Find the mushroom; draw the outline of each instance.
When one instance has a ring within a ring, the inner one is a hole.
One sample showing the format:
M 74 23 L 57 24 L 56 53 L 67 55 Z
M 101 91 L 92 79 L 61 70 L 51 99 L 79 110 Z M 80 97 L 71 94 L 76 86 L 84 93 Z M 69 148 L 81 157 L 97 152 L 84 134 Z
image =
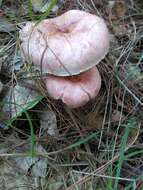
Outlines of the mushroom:
M 62 77 L 51 75 L 47 77 L 46 82 L 46 86 L 48 90 L 50 96 L 54 98 L 55 99 L 61 99 L 68 107 L 72 108 L 76 108 L 81 106 L 85 104 L 90 100 L 94 98 L 98 93 L 100 89 L 101 85 L 101 78 L 97 68 L 95 67 L 91 69 L 78 75 L 73 76 L 69 77 Z
M 91 99 L 92 99 L 97 95 L 101 85 L 101 78 L 97 68 L 95 66 L 104 58 L 108 51 L 109 47 L 109 35 L 108 30 L 105 23 L 103 19 L 95 15 L 78 10 L 71 10 L 55 18 L 43 20 L 38 25 L 32 22 L 28 22 L 24 28 L 20 31 L 21 47 L 22 52 L 25 59 L 32 62 L 40 68 L 41 73 L 47 73 L 49 74 L 45 81 L 45 82 L 49 95 L 55 99 L 60 99 L 71 108 L 79 107 L 87 103 Z

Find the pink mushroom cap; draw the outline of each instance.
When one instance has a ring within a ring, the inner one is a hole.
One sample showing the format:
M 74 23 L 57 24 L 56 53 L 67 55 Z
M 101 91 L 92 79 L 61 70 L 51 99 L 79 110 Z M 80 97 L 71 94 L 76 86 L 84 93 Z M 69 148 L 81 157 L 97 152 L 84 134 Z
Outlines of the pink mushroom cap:
M 45 82 L 46 82 L 46 86 L 49 94 L 52 98 L 57 99 L 55 100 L 61 99 L 63 103 L 65 103 L 68 107 L 72 108 L 76 108 L 82 106 L 95 97 L 98 93 L 100 89 L 101 85 L 101 78 L 97 68 L 95 67 L 79 75 L 71 77 L 61 77 L 52 75 L 48 76 Z
M 39 24 L 35 25 L 35 23 L 31 22 L 27 22 L 24 28 L 20 31 L 21 47 L 23 54 L 24 58 L 28 61 L 32 62 L 40 68 L 43 73 L 49 73 L 58 76 L 67 76 L 76 75 L 85 71 L 93 67 L 99 63 L 103 59 L 107 53 L 109 48 L 109 35 L 107 27 L 103 19 L 97 16 L 83 11 L 77 10 L 71 10 L 55 18 L 43 20 Z

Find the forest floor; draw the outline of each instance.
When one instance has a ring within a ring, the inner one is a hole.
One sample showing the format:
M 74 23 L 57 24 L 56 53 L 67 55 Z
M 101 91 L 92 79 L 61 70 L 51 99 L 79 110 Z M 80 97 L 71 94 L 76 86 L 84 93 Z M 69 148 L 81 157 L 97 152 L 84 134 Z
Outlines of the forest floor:
M 142 131 L 143 123 L 143 1 L 139 0 L 114 1 L 106 0 L 62 0 L 57 1 L 53 0 L 49 2 L 41 0 L 33 0 L 29 1 L 19 0 L 0 0 L 0 104 L 0 189 L 8 190 L 12 189 L 27 190 L 121 190 L 139 190 L 143 189 L 143 135 Z M 28 21 L 55 17 L 71 9 L 77 9 L 86 11 L 104 18 L 110 33 L 110 49 L 107 55 L 98 66 L 102 79 L 102 87 L 97 97 L 86 105 L 77 109 L 70 109 L 61 102 L 53 100 L 49 98 L 43 85 L 40 84 L 33 89 L 29 87 L 35 78 L 27 80 L 31 73 L 30 69 L 21 57 L 20 50 L 19 29 Z

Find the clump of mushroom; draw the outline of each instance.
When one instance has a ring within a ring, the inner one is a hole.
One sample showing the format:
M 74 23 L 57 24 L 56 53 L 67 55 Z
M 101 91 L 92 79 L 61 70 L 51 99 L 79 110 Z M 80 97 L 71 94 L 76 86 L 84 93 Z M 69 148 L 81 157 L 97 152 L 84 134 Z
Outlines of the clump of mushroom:
M 68 106 L 72 108 L 76 108 L 81 106 L 85 104 L 90 100 L 94 98 L 98 93 L 100 89 L 101 83 L 101 78 L 96 65 L 104 58 L 108 51 L 109 47 L 109 35 L 108 30 L 105 23 L 103 19 L 97 16 L 83 11 L 75 10 L 71 10 L 58 17 L 51 19 L 47 19 L 42 21 L 37 25 L 32 22 L 28 22 L 24 28 L 20 32 L 21 46 L 21 50 L 24 56 L 27 61 L 31 61 L 41 69 L 41 73 L 47 73 L 49 74 L 45 81 L 45 82 L 49 95 L 55 99 L 60 99 Z

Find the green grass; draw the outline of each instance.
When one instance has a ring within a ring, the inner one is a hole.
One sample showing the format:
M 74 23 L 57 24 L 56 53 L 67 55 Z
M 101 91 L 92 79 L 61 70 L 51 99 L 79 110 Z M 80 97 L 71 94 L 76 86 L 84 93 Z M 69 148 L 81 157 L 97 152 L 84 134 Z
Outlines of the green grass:
M 116 171 L 116 175 L 115 175 L 117 179 L 115 180 L 114 189 L 114 190 L 118 190 L 118 185 L 119 181 L 118 179 L 120 176 L 122 165 L 125 160 L 126 156 L 125 155 L 125 151 L 126 149 L 129 136 L 133 129 L 136 127 L 137 123 L 133 120 L 131 120 L 128 124 L 123 127 L 125 127 L 125 131 L 123 136 L 121 140 L 121 142 L 119 154 L 120 155 L 118 160 L 117 163 L 118 161 L 116 168 L 117 166 Z
M 131 136 L 135 129 L 137 129 L 139 124 L 138 123 L 134 117 L 133 119 L 129 120 L 127 124 L 125 125 L 122 124 L 120 127 L 123 131 L 123 135 L 121 138 L 121 143 L 118 149 L 118 151 L 115 150 L 116 140 L 115 142 L 115 137 L 112 138 L 111 145 L 108 146 L 111 147 L 111 154 L 107 152 L 107 158 L 109 161 L 113 159 L 118 155 L 118 159 L 117 157 L 115 164 L 114 162 L 112 162 L 106 167 L 107 169 L 107 174 L 108 178 L 105 183 L 106 187 L 105 189 L 112 190 L 118 190 L 119 188 L 118 186 L 121 181 L 127 182 L 131 185 L 126 185 L 129 186 L 130 186 L 130 190 L 135 190 L 136 182 L 136 177 L 130 178 L 132 179 L 126 178 L 122 178 L 121 175 L 122 166 L 126 160 L 135 155 L 139 153 L 142 153 L 142 151 L 140 152 L 141 151 L 129 152 L 131 153 L 126 152 L 128 148 L 128 141 L 130 140 L 130 136 Z M 106 175 L 105 173 L 105 177 L 106 179 Z

